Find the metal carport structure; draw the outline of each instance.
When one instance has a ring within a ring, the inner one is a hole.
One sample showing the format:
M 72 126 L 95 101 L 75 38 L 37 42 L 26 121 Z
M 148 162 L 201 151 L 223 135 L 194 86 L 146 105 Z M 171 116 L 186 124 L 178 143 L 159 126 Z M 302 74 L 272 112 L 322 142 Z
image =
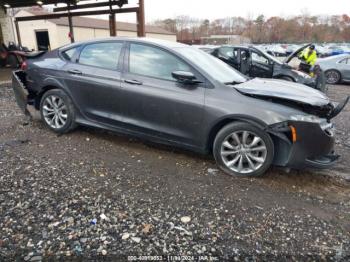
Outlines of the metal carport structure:
M 116 21 L 115 16 L 119 13 L 136 13 L 137 23 L 137 35 L 141 37 L 145 36 L 145 25 L 144 4 L 144 0 L 139 0 L 138 7 L 122 7 L 128 3 L 128 0 L 97 0 L 92 3 L 88 0 L 0 0 L 1 8 L 5 9 L 5 11 L 9 8 L 19 8 L 35 6 L 55 5 L 54 12 L 50 14 L 32 16 L 16 17 L 14 21 L 16 29 L 18 44 L 21 45 L 21 38 L 19 28 L 19 22 L 23 21 L 44 20 L 68 17 L 70 36 L 71 42 L 74 42 L 74 34 L 72 17 L 76 16 L 109 15 L 109 22 L 110 36 L 116 36 Z M 57 7 L 58 4 L 66 4 L 62 7 Z

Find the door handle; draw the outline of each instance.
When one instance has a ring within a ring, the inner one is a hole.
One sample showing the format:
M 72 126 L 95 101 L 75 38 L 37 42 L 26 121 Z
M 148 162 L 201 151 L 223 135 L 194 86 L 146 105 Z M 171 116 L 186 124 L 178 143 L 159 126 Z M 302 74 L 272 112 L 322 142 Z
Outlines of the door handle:
M 130 80 L 126 79 L 125 81 L 124 79 L 124 82 L 129 84 L 136 85 L 142 85 L 143 83 L 137 80 Z
M 70 70 L 67 71 L 67 72 L 74 75 L 82 75 L 82 72 L 78 70 L 74 69 Z

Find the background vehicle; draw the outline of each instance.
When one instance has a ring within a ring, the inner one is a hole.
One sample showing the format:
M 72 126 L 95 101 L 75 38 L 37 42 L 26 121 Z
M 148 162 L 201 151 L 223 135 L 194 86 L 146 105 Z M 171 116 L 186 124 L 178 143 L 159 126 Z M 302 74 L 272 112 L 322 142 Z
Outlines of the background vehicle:
M 322 78 L 322 72 L 314 78 L 311 77 L 307 74 L 293 69 L 288 63 L 302 50 L 308 46 L 308 44 L 296 50 L 289 56 L 282 61 L 280 61 L 276 58 L 257 48 L 252 46 L 248 47 L 240 46 L 222 46 L 215 49 L 211 52 L 212 55 L 218 58 L 244 74 L 251 77 L 274 78 L 300 83 L 324 91 L 325 87 Z
M 348 54 L 343 54 L 320 59 L 318 59 L 317 63 L 322 69 L 325 73 L 326 82 L 329 84 L 336 84 L 342 81 L 346 82 L 350 82 L 350 55 Z
M 303 85 L 284 81 L 256 78 L 251 80 L 221 61 L 198 49 L 177 43 L 158 40 L 141 39 L 109 38 L 66 46 L 27 61 L 26 69 L 13 72 L 13 86 L 18 104 L 25 111 L 28 103 L 40 110 L 43 121 L 54 132 L 63 133 L 70 131 L 78 124 L 98 127 L 137 136 L 154 141 L 178 146 L 203 153 L 212 152 L 220 168 L 229 174 L 255 176 L 263 174 L 271 164 L 296 168 L 311 167 L 323 168 L 331 166 L 339 156 L 333 154 L 334 136 L 330 120 L 342 110 L 349 99 L 345 100 L 336 108 L 323 93 Z
M 30 52 L 26 47 L 20 47 L 10 42 L 8 47 L 4 44 L 0 44 L 0 66 L 9 66 L 12 68 L 18 68 L 23 61 L 25 56 Z

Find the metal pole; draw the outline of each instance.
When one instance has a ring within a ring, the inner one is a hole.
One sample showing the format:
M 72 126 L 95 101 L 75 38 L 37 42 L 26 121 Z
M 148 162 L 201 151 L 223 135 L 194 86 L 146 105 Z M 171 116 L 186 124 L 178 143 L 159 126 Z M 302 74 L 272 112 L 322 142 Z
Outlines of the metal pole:
M 137 21 L 138 37 L 144 37 L 146 36 L 145 29 L 145 21 L 144 4 L 144 0 L 139 0 L 139 7 L 137 13 Z

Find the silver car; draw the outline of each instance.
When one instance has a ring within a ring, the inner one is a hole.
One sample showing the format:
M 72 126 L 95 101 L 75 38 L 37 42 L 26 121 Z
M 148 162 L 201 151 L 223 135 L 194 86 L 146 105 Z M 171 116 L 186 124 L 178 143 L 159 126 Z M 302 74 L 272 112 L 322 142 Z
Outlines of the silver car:
M 338 55 L 325 58 L 318 59 L 317 63 L 325 73 L 326 81 L 329 84 L 336 84 L 342 81 L 345 82 L 350 82 L 350 55 L 348 54 L 340 54 L 342 55 Z

